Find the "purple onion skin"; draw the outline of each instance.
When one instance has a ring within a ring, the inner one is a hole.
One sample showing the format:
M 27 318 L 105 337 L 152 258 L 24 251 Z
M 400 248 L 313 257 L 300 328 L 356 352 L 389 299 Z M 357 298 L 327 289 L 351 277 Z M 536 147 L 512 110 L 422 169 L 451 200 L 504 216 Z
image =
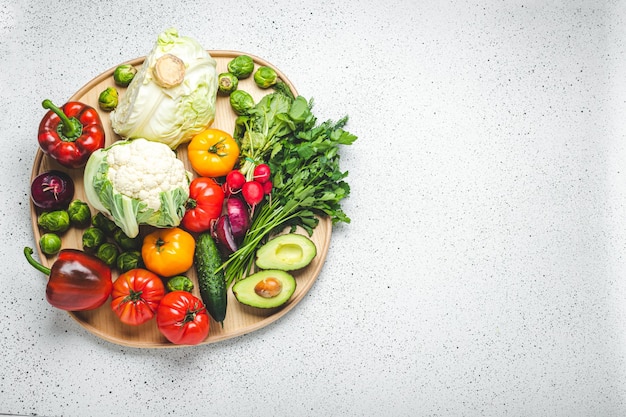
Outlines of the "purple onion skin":
M 51 170 L 38 175 L 31 183 L 31 199 L 34 205 L 45 210 L 53 210 L 66 208 L 72 200 L 75 192 L 74 183 L 69 175 L 61 171 Z
M 236 238 L 240 238 L 244 236 L 250 227 L 250 216 L 247 204 L 242 200 L 240 198 L 231 196 L 228 200 L 226 205 L 226 209 L 229 219 L 232 235 Z
M 232 253 L 237 250 L 238 246 L 232 233 L 231 227 L 228 215 L 221 215 L 215 223 L 213 231 L 213 236 L 221 250 L 226 253 Z

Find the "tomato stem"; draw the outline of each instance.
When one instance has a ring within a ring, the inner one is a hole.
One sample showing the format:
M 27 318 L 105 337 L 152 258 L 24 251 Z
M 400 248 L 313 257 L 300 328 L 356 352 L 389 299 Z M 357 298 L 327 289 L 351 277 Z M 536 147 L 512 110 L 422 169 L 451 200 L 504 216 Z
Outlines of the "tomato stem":
M 160 252 L 162 247 L 164 246 L 166 242 L 162 239 L 160 237 L 156 240 L 155 245 L 155 247 L 158 253 L 159 252 Z
M 191 210 L 197 207 L 197 200 L 196 200 L 192 198 L 188 198 L 188 199 L 186 202 L 185 207 L 187 210 Z
M 204 308 L 206 307 L 196 304 L 193 309 L 191 308 L 187 309 L 184 318 L 180 324 L 182 326 L 186 324 L 186 323 L 193 322 L 195 319 L 196 315 L 206 309 Z
M 132 302 L 134 303 L 140 300 L 143 292 L 142 290 L 136 291 L 132 289 L 129 289 L 129 294 L 125 297 L 124 302 Z
M 225 139 L 220 139 L 218 142 L 210 146 L 207 152 L 216 154 L 216 155 L 220 157 L 224 157 L 228 155 L 228 153 L 220 152 L 225 148 L 224 143 Z

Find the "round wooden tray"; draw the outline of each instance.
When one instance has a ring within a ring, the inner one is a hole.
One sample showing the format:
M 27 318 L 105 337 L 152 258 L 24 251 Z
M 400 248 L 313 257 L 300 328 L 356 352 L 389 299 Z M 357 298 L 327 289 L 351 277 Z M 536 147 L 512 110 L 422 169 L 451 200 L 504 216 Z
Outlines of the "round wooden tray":
M 265 310 L 245 306 L 239 303 L 229 289 L 227 315 L 222 327 L 212 320 L 209 335 L 203 344 L 213 343 L 249 333 L 264 327 L 277 320 L 288 312 L 300 302 L 315 282 L 322 268 L 328 252 L 332 230 L 332 224 L 329 218 L 321 218 L 320 222 L 311 238 L 317 246 L 317 255 L 307 267 L 293 274 L 297 282 L 296 292 L 286 304 L 279 308 Z M 121 323 L 110 307 L 110 301 L 101 307 L 90 311 L 69 313 L 79 324 L 92 333 L 108 341 L 125 346 L 143 348 L 181 347 L 169 342 L 159 331 L 154 320 L 139 326 L 132 326 Z M 98 109 L 98 95 L 108 86 L 115 86 L 112 77 L 115 66 L 93 79 L 72 96 L 68 101 L 79 101 L 97 108 L 104 124 L 106 135 L 106 146 L 120 139 L 111 129 L 109 114 Z M 53 169 L 64 171 L 72 177 L 75 183 L 75 197 L 87 202 L 83 185 L 83 169 L 69 169 L 62 166 L 38 149 L 32 171 L 31 180 L 41 173 Z M 236 115 L 232 110 L 227 97 L 217 96 L 216 113 L 212 127 L 221 129 L 232 134 Z M 210 55 L 217 61 L 217 73 L 226 72 L 228 61 L 244 52 L 209 50 Z M 62 247 L 82 249 L 82 229 L 70 228 L 62 237 Z M 251 77 L 240 81 L 239 88 L 248 92 L 257 100 L 272 91 L 258 88 Z M 264 65 L 274 68 L 282 80 L 287 83 L 296 95 L 296 89 L 280 70 L 264 60 L 250 54 L 246 54 L 253 58 L 256 66 Z M 32 224 L 36 243 L 38 242 L 42 232 L 37 225 L 37 217 L 40 211 L 31 202 Z M 193 173 L 187 158 L 187 145 L 181 145 L 177 151 L 178 157 L 184 162 L 187 169 Z M 54 262 L 56 257 L 46 257 L 36 244 L 40 262 L 49 268 Z M 196 272 L 193 267 L 185 274 L 195 283 L 194 294 L 199 297 Z M 145 56 L 126 62 L 138 67 L 143 63 Z M 125 89 L 117 87 L 121 96 Z M 118 276 L 114 270 L 114 280 Z M 92 206 L 92 214 L 96 213 Z

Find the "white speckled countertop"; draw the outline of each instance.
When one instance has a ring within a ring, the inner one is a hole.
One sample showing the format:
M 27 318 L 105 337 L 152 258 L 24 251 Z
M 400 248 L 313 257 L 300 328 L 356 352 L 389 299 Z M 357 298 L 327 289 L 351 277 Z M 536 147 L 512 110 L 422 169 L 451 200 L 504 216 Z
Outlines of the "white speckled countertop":
M 331 1 L 223 2 L 0 0 L 0 139 L 2 143 L 0 224 L 4 243 L 0 258 L 3 269 L 0 295 L 0 414 L 51 416 L 468 416 L 624 416 L 626 410 L 626 3 L 622 1 Z M 35 245 L 30 224 L 28 192 L 43 98 L 61 103 L 95 76 L 121 62 L 147 54 L 159 32 L 172 25 L 210 49 L 241 50 L 264 58 L 285 72 L 303 96 L 315 98 L 315 112 L 321 120 L 350 115 L 349 129 L 360 139 L 341 154 L 353 194 L 343 205 L 353 223 L 336 227 L 323 271 L 303 302 L 277 322 L 257 332 L 216 344 L 180 349 L 138 349 L 119 346 L 93 336 L 62 311 L 53 308 L 44 300 L 44 279 L 23 260 L 22 247 Z

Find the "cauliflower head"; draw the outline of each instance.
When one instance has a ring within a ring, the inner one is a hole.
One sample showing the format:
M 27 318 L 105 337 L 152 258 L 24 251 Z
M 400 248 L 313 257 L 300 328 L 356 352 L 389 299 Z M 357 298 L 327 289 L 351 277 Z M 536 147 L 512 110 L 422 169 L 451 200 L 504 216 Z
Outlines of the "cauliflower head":
M 160 227 L 171 227 L 179 225 L 185 212 L 185 205 L 189 197 L 189 187 L 191 175 L 169 147 L 162 143 L 150 141 L 143 138 L 118 141 L 110 146 L 96 151 L 90 157 L 84 170 L 84 186 L 87 199 L 92 206 L 109 217 L 131 238 L 139 235 L 139 225 L 144 224 Z

